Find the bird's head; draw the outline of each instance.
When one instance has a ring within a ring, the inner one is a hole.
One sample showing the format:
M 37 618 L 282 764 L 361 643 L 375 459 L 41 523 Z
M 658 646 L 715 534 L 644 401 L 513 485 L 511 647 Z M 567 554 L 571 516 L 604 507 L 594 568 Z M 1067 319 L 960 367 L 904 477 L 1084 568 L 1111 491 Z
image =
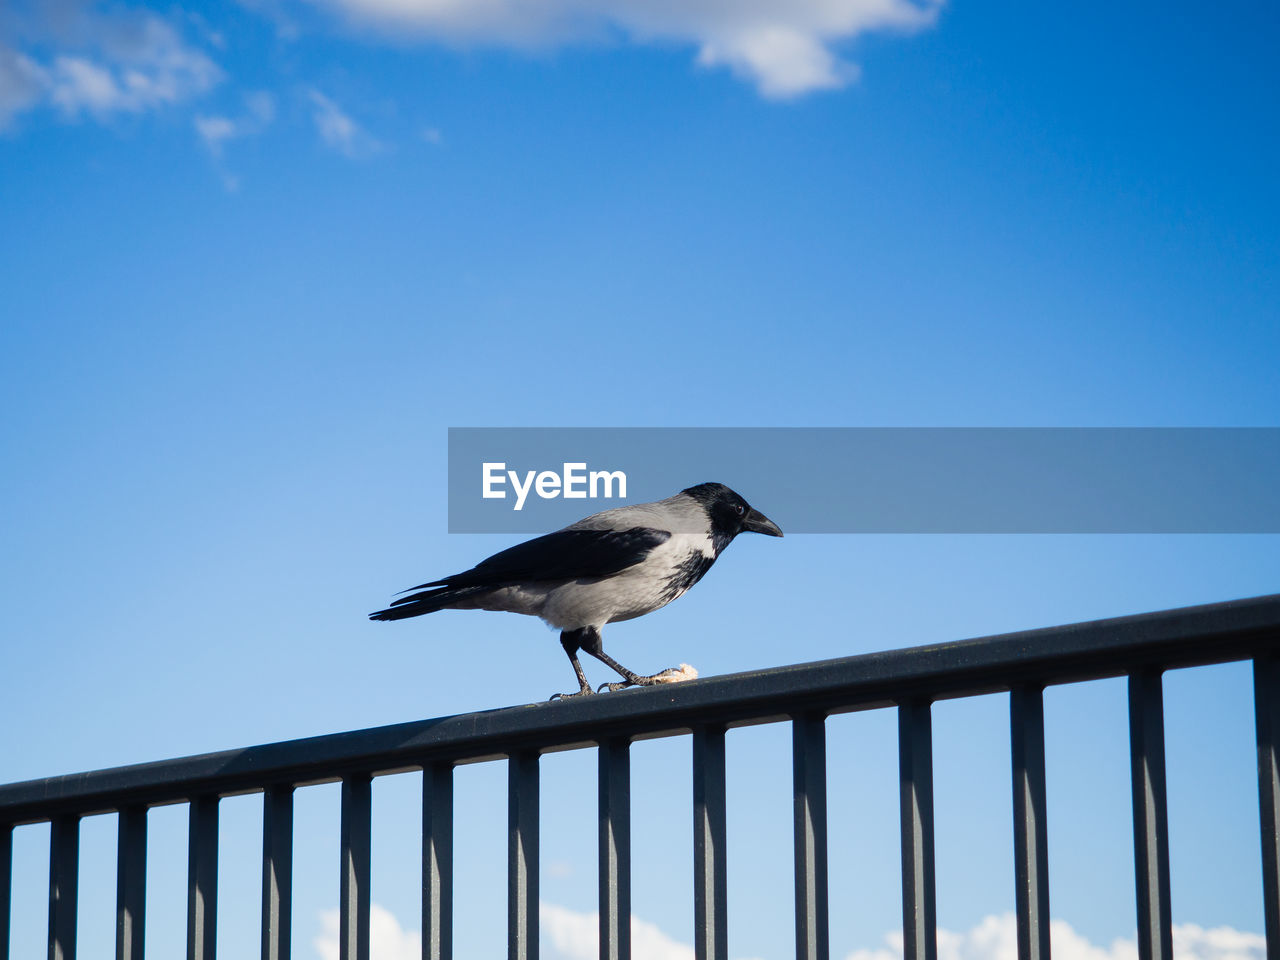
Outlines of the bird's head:
M 751 507 L 738 493 L 721 483 L 704 483 L 681 491 L 697 501 L 707 513 L 711 523 L 712 533 L 718 544 L 726 544 L 740 533 L 747 532 L 759 533 L 782 538 L 784 532 L 772 521 L 761 512 Z

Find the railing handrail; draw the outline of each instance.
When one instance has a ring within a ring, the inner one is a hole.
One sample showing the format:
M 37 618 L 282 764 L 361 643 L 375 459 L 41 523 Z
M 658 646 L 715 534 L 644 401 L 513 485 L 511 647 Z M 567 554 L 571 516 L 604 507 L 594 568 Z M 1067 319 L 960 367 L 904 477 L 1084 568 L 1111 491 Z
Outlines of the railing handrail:
M 134 806 L 181 802 L 200 796 L 258 792 L 271 785 L 332 782 L 354 773 L 377 775 L 413 769 L 441 759 L 460 763 L 498 758 L 519 751 L 549 751 L 593 745 L 611 737 L 638 739 L 679 733 L 710 724 L 729 727 L 791 716 L 833 713 L 1006 690 L 1018 685 L 1049 685 L 1118 676 L 1142 666 L 1176 668 L 1243 659 L 1280 647 L 1280 594 L 813 662 L 555 703 L 537 703 L 29 781 L 0 786 L 0 826 L 45 821 L 67 814 L 88 815 Z

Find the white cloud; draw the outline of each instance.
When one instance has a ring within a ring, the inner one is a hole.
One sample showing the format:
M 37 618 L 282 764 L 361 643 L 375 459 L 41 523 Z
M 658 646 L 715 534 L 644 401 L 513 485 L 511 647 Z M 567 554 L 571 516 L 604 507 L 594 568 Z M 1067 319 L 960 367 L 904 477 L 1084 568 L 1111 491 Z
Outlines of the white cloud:
M 73 114 L 84 108 L 101 115 L 123 107 L 124 93 L 118 86 L 112 72 L 89 60 L 80 57 L 60 56 L 53 62 L 52 81 L 49 85 L 50 100 L 66 112 Z
M 599 956 L 598 913 L 579 913 L 544 901 L 541 905 L 540 918 L 543 934 L 549 939 L 557 952 L 567 960 L 596 960 Z M 674 940 L 655 925 L 632 916 L 632 955 L 635 960 L 693 960 L 695 954 L 692 946 Z
M 237 136 L 237 124 L 229 118 L 222 116 L 197 116 L 194 122 L 197 132 L 209 150 L 216 156 L 221 156 L 223 143 Z
M 273 121 L 275 114 L 275 100 L 269 93 L 257 92 L 245 96 L 245 113 L 234 119 L 224 115 L 197 115 L 193 122 L 196 132 L 208 150 L 217 158 L 221 158 L 224 146 L 228 141 L 258 134 Z
M 598 914 L 580 913 L 544 901 L 540 908 L 541 933 L 562 960 L 598 960 Z M 419 931 L 405 931 L 392 913 L 374 903 L 370 910 L 370 960 L 421 960 L 421 940 Z M 694 960 L 693 948 L 666 935 L 656 925 L 632 917 L 632 955 L 635 960 Z M 321 913 L 321 933 L 312 940 L 318 960 L 339 960 L 339 915 L 337 910 Z
M 1012 913 L 987 917 L 971 930 L 961 933 L 938 929 L 938 960 L 1017 960 L 1016 921 Z M 1178 960 L 1265 960 L 1265 938 L 1261 935 L 1239 931 L 1226 927 L 1206 929 L 1193 924 L 1181 924 L 1173 927 L 1173 951 Z M 1055 960 L 1138 960 L 1136 940 L 1117 938 L 1108 946 L 1095 945 L 1078 933 L 1066 921 L 1056 920 L 1050 923 L 1051 951 Z M 859 949 L 848 954 L 845 960 L 901 960 L 903 940 L 900 931 L 885 935 L 885 946 L 877 949 Z
M 240 6 L 247 8 L 271 21 L 275 28 L 278 39 L 287 42 L 292 42 L 298 39 L 301 33 L 300 27 L 287 8 L 288 0 L 237 0 Z
M 275 101 L 272 95 L 264 91 L 258 91 L 247 95 L 245 99 L 247 111 L 250 117 L 258 123 L 259 127 L 269 124 L 275 118 Z
M 51 101 L 72 116 L 84 110 L 102 118 L 114 113 L 142 111 L 184 100 L 204 92 L 221 80 L 222 72 L 205 54 L 185 44 L 173 28 L 155 16 L 145 15 L 125 31 L 120 28 L 107 32 L 99 49 L 79 55 L 60 55 L 54 59 L 48 92 Z
M 1207 929 L 1190 923 L 1173 927 L 1173 952 L 1177 960 L 1266 960 L 1265 937 L 1223 926 Z M 965 933 L 938 929 L 938 960 L 1017 960 L 1016 923 L 1013 913 L 989 916 Z M 598 914 L 579 912 L 544 901 L 540 906 L 541 933 L 559 960 L 595 960 L 599 955 Z M 419 960 L 421 953 L 420 933 L 403 929 L 393 914 L 375 903 L 370 910 L 370 960 Z M 1063 921 L 1051 922 L 1051 943 L 1054 960 L 1138 960 L 1136 940 L 1117 938 L 1108 946 L 1096 946 Z M 694 960 L 694 947 L 672 938 L 655 925 L 632 916 L 632 955 L 635 960 Z M 312 941 L 319 960 L 339 960 L 339 914 L 334 910 L 321 913 L 321 933 Z M 885 934 L 883 947 L 854 950 L 846 955 L 846 960 L 902 960 L 902 937 L 900 932 Z
M 351 158 L 367 156 L 380 151 L 382 146 L 334 101 L 317 90 L 310 89 L 308 95 L 313 107 L 313 119 L 317 132 L 324 143 L 331 148 Z
M 36 62 L 19 51 L 0 43 L 0 132 L 7 128 L 13 117 L 35 105 L 43 97 L 47 81 L 45 72 Z
M 171 23 L 147 11 L 111 7 L 109 14 L 74 2 L 63 4 L 34 4 L 20 32 L 25 40 L 55 52 L 36 55 L 0 38 L 0 129 L 20 113 L 46 104 L 70 118 L 87 115 L 103 121 L 119 114 L 135 114 L 184 101 L 204 93 L 222 80 L 222 71 L 207 55 L 186 43 Z
M 231 141 L 257 135 L 270 125 L 275 116 L 275 100 L 269 93 L 255 92 L 245 96 L 245 110 L 235 118 L 224 115 L 197 115 L 192 122 L 198 136 L 212 157 L 214 168 L 228 193 L 238 192 L 240 185 L 239 177 L 226 168 L 224 161 L 224 148 Z
M 339 11 L 351 19 L 398 32 L 414 31 L 424 37 L 457 44 L 491 44 L 519 47 L 542 46 L 620 35 L 635 42 L 691 45 L 697 49 L 697 63 L 710 67 L 723 66 L 755 84 L 763 96 L 780 99 L 845 85 L 858 77 L 856 66 L 840 57 L 839 48 L 865 32 L 880 30 L 914 32 L 933 25 L 943 0 L 595 0 L 399 0 L 311 0 Z
M 1206 929 L 1190 923 L 1173 927 L 1173 951 L 1175 956 L 1200 958 L 1204 960 L 1263 960 L 1266 955 L 1266 941 L 1264 936 L 1236 930 L 1226 926 Z
M 1173 927 L 1173 947 L 1176 960 L 1266 960 L 1265 937 L 1223 926 L 1207 929 L 1190 923 Z M 1016 925 L 1013 913 L 988 916 L 966 933 L 938 929 L 938 960 L 1017 960 Z M 545 901 L 540 908 L 542 934 L 563 960 L 596 960 L 599 954 L 597 913 L 580 913 Z M 1067 922 L 1054 920 L 1051 924 L 1052 950 L 1055 960 L 1137 960 L 1136 940 L 1118 938 L 1107 946 L 1097 946 L 1075 931 Z M 403 930 L 392 913 L 375 904 L 370 913 L 371 960 L 419 960 L 421 947 L 419 932 Z M 632 917 L 632 954 L 635 960 L 693 960 L 693 947 L 672 938 L 652 923 Z M 327 911 L 321 915 L 322 933 L 313 940 L 319 960 L 338 960 L 338 911 Z M 883 948 L 854 950 L 845 960 L 902 960 L 901 932 L 886 934 Z
M 712 40 L 702 44 L 697 61 L 704 66 L 726 65 L 737 74 L 756 81 L 761 93 L 770 98 L 786 98 L 812 91 L 841 87 L 857 77 L 858 70 L 854 65 L 838 60 L 820 39 L 806 32 L 771 24 L 741 31 L 730 41 Z
M 370 906 L 370 960 L 421 960 L 421 937 L 418 931 L 405 931 L 391 912 L 376 904 Z M 339 960 L 340 917 L 338 910 L 328 910 L 321 913 L 321 933 L 312 941 L 320 960 Z

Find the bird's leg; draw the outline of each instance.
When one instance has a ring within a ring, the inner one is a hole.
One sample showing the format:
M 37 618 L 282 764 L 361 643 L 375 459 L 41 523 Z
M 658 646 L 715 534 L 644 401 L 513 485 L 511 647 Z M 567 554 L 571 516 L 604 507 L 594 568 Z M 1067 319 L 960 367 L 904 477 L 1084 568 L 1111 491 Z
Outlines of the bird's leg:
M 577 652 L 581 645 L 582 630 L 576 631 L 562 631 L 561 636 L 561 643 L 573 667 L 581 689 L 576 693 L 554 694 L 549 700 L 568 699 L 595 693 L 586 678 L 584 671 L 577 656 Z
M 602 637 L 599 631 L 593 628 L 584 628 L 583 633 L 588 634 L 579 641 L 581 649 L 607 665 L 624 678 L 624 682 L 610 683 L 603 684 L 600 689 L 615 692 L 630 686 L 646 686 L 674 682 L 685 679 L 691 679 L 690 671 L 695 678 L 697 673 L 686 665 L 676 668 L 669 668 L 652 675 L 639 675 L 620 664 L 603 651 Z

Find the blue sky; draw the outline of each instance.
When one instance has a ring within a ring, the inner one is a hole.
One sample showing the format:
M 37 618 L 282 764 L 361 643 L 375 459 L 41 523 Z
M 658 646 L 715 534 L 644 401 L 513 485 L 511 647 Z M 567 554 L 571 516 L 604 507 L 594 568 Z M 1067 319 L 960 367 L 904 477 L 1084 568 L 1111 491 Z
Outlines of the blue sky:
M 356 0 L 194 5 L 23 1 L 0 10 L 0 496 L 6 668 L 0 676 L 3 782 L 528 701 L 565 687 L 569 672 L 553 635 L 532 620 L 457 612 L 389 627 L 363 619 L 396 589 L 472 563 L 512 538 L 445 534 L 445 436 L 448 426 L 1276 425 L 1280 411 L 1280 208 L 1274 171 L 1280 167 L 1280 16 L 1274 7 L 825 0 L 662 6 L 599 0 L 528 5 Z M 710 674 L 1278 591 L 1280 544 L 1268 536 L 814 536 L 742 542 L 679 604 L 609 631 L 611 652 L 643 670 L 686 660 Z M 1172 676 L 1167 684 L 1175 920 L 1254 933 L 1262 929 L 1247 672 L 1236 666 Z M 1102 947 L 1134 931 L 1123 687 L 1107 682 L 1048 696 L 1054 915 Z M 1004 697 L 938 706 L 939 923 L 960 937 L 1012 907 Z M 891 717 L 875 714 L 832 721 L 832 809 L 858 813 L 833 822 L 833 952 L 876 950 L 897 922 L 896 763 Z M 772 958 L 791 950 L 786 730 L 739 731 L 730 744 L 734 956 Z M 661 788 L 637 798 L 636 914 L 676 942 L 691 942 L 687 742 L 639 744 L 635 769 Z M 544 899 L 575 916 L 594 908 L 593 767 L 585 754 L 546 760 Z M 492 764 L 460 771 L 459 925 L 471 956 L 489 955 L 502 936 L 479 920 L 502 873 L 503 770 Z M 298 956 L 309 956 L 337 891 L 336 792 L 318 787 L 299 798 Z M 380 783 L 376 899 L 408 931 L 415 929 L 413 783 Z M 255 803 L 242 798 L 224 803 L 226 891 L 224 943 L 256 943 Z M 152 813 L 155 942 L 181 944 L 181 811 Z M 42 937 L 42 828 L 23 828 L 15 841 L 22 875 L 14 955 Z M 86 877 L 109 874 L 110 822 L 85 824 Z M 109 943 L 111 896 L 84 893 L 83 938 Z

